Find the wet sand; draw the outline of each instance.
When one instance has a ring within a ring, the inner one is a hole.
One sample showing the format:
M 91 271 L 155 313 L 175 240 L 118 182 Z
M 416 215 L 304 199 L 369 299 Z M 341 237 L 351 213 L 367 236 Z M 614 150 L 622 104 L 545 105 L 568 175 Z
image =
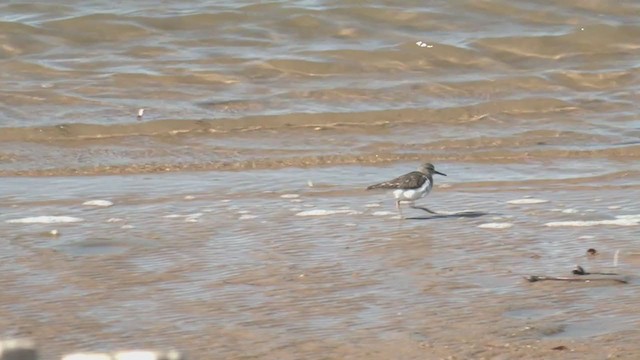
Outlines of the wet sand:
M 438 168 L 447 174 L 423 204 L 446 215 L 435 216 L 416 210 L 407 212 L 413 219 L 398 220 L 389 194 L 363 191 L 365 185 L 412 167 L 413 163 L 398 162 L 390 166 L 346 166 L 222 172 L 215 171 L 115 176 L 5 178 L 2 183 L 16 191 L 10 196 L 3 196 L 0 230 L 3 234 L 2 328 L 12 330 L 7 334 L 32 336 L 46 346 L 45 355 L 56 356 L 65 351 L 170 346 L 185 350 L 194 358 L 206 358 L 214 354 L 230 358 L 262 357 L 271 358 L 492 358 L 606 357 L 612 354 L 627 359 L 639 350 L 636 344 L 638 320 L 633 299 L 638 296 L 639 247 L 634 242 L 640 220 L 638 172 L 628 172 L 611 179 L 552 173 L 547 178 L 531 182 L 529 173 L 551 168 L 547 164 L 501 165 L 438 163 Z M 630 284 L 598 283 L 527 283 L 523 275 L 569 275 L 575 263 L 593 271 L 615 271 L 630 276 Z M 83 221 L 64 224 L 21 224 L 6 221 L 44 215 L 77 217 Z M 480 174 L 499 172 L 499 168 L 512 170 L 511 180 L 479 181 Z M 107 199 L 115 205 L 104 207 L 81 205 L 90 199 Z M 586 222 L 617 219 L 627 214 L 627 223 L 608 225 Z M 482 228 L 482 224 L 512 224 L 504 228 Z M 614 251 L 620 250 L 618 267 L 613 268 Z M 590 247 L 600 251 L 594 258 L 585 254 Z M 557 221 L 578 221 L 570 225 L 552 226 Z M 474 216 L 455 215 L 465 211 L 477 212 Z M 569 350 L 552 350 L 563 345 Z

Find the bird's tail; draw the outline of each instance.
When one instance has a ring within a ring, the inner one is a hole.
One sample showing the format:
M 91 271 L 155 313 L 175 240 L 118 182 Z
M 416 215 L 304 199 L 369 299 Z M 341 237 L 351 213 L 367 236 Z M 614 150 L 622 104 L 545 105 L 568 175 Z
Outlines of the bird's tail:
M 366 190 L 381 189 L 386 189 L 391 188 L 391 184 L 387 182 L 382 182 L 384 183 L 380 183 L 372 185 L 367 187 Z

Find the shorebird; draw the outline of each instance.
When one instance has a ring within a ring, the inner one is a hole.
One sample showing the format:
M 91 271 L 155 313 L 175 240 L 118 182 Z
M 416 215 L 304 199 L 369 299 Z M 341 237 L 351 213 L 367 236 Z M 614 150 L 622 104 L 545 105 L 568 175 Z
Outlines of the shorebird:
M 401 218 L 403 218 L 402 211 L 400 205 L 403 202 L 411 203 L 411 207 L 415 208 L 415 201 L 429 194 L 433 186 L 433 174 L 437 174 L 446 176 L 446 174 L 436 171 L 433 164 L 429 163 L 425 163 L 418 167 L 417 171 L 413 171 L 388 181 L 369 186 L 366 190 L 379 189 L 393 189 L 393 194 L 396 200 L 396 207 Z M 434 213 L 426 208 L 420 208 L 426 211 Z

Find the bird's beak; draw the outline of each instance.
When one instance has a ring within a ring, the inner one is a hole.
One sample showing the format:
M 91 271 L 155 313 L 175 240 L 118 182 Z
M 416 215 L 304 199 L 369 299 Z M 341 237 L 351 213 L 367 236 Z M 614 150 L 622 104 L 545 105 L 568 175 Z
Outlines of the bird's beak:
M 437 174 L 445 176 L 447 176 L 447 175 L 441 172 L 434 170 L 434 173 Z

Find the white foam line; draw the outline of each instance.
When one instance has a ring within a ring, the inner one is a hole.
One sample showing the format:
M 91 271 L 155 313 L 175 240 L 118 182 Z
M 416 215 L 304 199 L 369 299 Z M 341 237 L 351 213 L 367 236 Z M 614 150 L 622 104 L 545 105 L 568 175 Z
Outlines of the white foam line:
M 69 223 L 80 222 L 84 219 L 75 217 L 67 216 L 38 216 L 36 217 L 31 217 L 16 219 L 12 219 L 5 221 L 8 223 L 14 223 L 31 224 L 38 223 L 42 224 L 65 223 Z
M 396 215 L 396 212 L 386 211 L 376 211 L 371 214 L 374 216 L 381 216 Z
M 634 226 L 639 225 L 639 220 L 618 218 L 614 220 L 601 220 L 579 221 L 569 221 L 549 222 L 545 224 L 545 226 L 554 227 L 570 226 L 577 227 L 584 227 L 602 225 L 630 226 Z
M 288 199 L 292 199 L 300 197 L 300 195 L 298 194 L 284 194 L 280 196 L 281 198 Z
M 520 199 L 510 200 L 506 202 L 509 204 L 535 204 L 546 203 L 550 200 L 531 198 L 522 198 L 524 199 Z
M 640 222 L 640 214 L 635 214 L 633 215 L 620 215 L 616 216 L 616 218 L 621 219 L 630 220 L 638 222 Z
M 82 205 L 88 206 L 105 207 L 109 207 L 114 205 L 114 203 L 108 200 L 88 200 L 90 201 L 85 201 Z
M 202 216 L 204 214 L 202 213 L 194 213 L 192 214 L 169 214 L 162 217 L 167 218 L 179 218 L 196 219 Z
M 308 210 L 299 212 L 294 215 L 299 216 L 323 216 L 339 214 L 348 214 L 350 215 L 359 214 L 360 212 L 353 210 L 342 209 L 340 210 L 329 210 L 316 209 L 312 210 Z
M 569 214 L 574 214 L 580 212 L 576 209 L 568 208 L 570 209 L 565 209 L 560 212 L 564 213 Z

